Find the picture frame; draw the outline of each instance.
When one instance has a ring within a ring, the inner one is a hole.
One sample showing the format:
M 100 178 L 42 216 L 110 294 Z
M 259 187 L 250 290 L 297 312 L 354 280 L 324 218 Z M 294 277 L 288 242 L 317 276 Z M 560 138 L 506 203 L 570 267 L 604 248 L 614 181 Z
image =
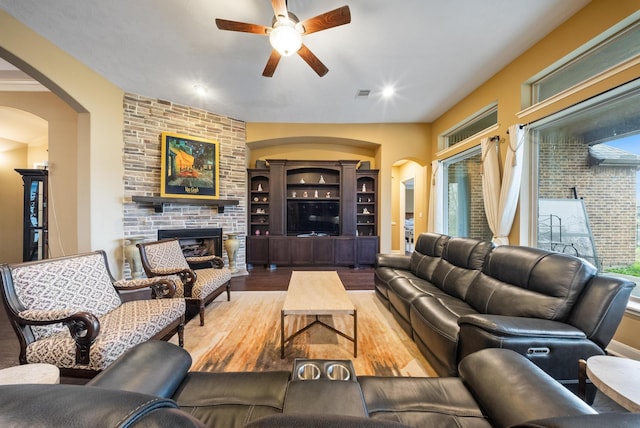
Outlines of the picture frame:
M 161 136 L 161 197 L 173 197 L 203 199 L 219 199 L 219 141 L 169 132 L 163 132 Z

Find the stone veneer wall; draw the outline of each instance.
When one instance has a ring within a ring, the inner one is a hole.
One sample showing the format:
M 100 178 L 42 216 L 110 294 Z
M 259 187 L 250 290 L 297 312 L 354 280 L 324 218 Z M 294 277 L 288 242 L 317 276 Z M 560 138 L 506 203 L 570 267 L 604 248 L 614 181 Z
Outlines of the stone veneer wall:
M 146 241 L 156 241 L 158 229 L 202 228 L 221 227 L 224 233 L 239 232 L 240 247 L 237 255 L 237 267 L 242 270 L 245 266 L 246 202 L 246 129 L 245 122 L 196 108 L 177 104 L 162 100 L 148 98 L 126 92 L 124 99 L 124 173 L 125 199 L 123 204 L 125 237 L 144 236 Z M 219 199 L 239 200 L 239 206 L 224 206 L 224 213 L 218 213 L 217 208 L 198 204 L 196 200 L 187 204 L 166 204 L 163 213 L 156 213 L 151 205 L 133 203 L 131 196 L 159 196 L 161 171 L 161 132 L 172 132 L 215 140 L 220 143 L 219 178 Z M 129 276 L 129 266 L 124 266 L 125 276 Z M 223 256 L 226 265 L 228 260 L 225 252 Z

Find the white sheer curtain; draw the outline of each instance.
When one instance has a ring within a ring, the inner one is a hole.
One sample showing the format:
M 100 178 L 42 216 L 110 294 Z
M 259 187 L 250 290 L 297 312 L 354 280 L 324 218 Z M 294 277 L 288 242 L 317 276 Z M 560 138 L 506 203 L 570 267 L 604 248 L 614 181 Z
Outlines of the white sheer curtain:
M 431 232 L 444 233 L 443 226 L 443 168 L 441 168 L 441 162 L 435 159 L 432 163 L 431 188 L 429 202 L 429 210 L 427 226 L 427 231 Z
M 500 177 L 499 152 L 497 141 L 493 139 L 481 139 L 483 173 L 482 177 L 484 204 L 488 224 L 493 234 L 493 242 L 497 245 L 505 245 L 509 244 L 508 236 L 511 230 L 518 201 L 523 165 L 523 144 L 525 137 L 525 132 L 520 125 L 511 125 L 509 129 L 508 147 L 502 177 Z
M 500 194 L 499 210 L 500 216 L 498 229 L 494 236 L 493 242 L 497 245 L 505 245 L 509 244 L 508 234 L 510 233 L 517 206 L 522 176 L 523 164 L 524 142 L 526 135 L 526 131 L 519 125 L 511 125 L 508 130 L 509 134 L 508 148 L 506 156 Z
M 481 162 L 482 186 L 485 212 L 488 225 L 493 234 L 494 238 L 498 235 L 500 220 L 500 211 L 499 211 L 501 183 L 499 160 L 499 137 L 483 138 L 481 141 Z

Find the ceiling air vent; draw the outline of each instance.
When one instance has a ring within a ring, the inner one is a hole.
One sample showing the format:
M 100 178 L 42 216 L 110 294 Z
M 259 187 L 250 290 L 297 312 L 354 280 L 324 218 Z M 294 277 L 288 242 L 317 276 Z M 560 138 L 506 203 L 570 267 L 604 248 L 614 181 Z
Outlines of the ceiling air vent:
M 371 91 L 372 90 L 365 89 L 361 89 L 357 91 L 356 98 L 366 98 L 370 95 Z

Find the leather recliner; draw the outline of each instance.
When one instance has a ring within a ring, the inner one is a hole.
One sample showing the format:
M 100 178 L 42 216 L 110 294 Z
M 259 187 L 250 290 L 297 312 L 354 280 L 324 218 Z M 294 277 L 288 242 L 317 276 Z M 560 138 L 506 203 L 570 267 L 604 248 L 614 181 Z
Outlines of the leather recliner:
M 247 372 L 225 373 L 190 372 L 191 358 L 186 351 L 168 342 L 149 341 L 132 348 L 86 385 L 0 385 L 0 426 L 23 427 L 43 426 L 52 427 L 88 426 L 95 427 L 211 427 L 232 428 L 303 427 L 388 428 L 413 426 L 422 428 L 439 427 L 473 428 L 506 427 L 578 427 L 610 426 L 639 426 L 640 414 L 615 414 L 601 415 L 525 358 L 513 351 L 501 349 L 484 349 L 468 356 L 459 364 L 460 377 L 428 378 L 363 376 L 346 381 L 298 380 L 287 372 Z

